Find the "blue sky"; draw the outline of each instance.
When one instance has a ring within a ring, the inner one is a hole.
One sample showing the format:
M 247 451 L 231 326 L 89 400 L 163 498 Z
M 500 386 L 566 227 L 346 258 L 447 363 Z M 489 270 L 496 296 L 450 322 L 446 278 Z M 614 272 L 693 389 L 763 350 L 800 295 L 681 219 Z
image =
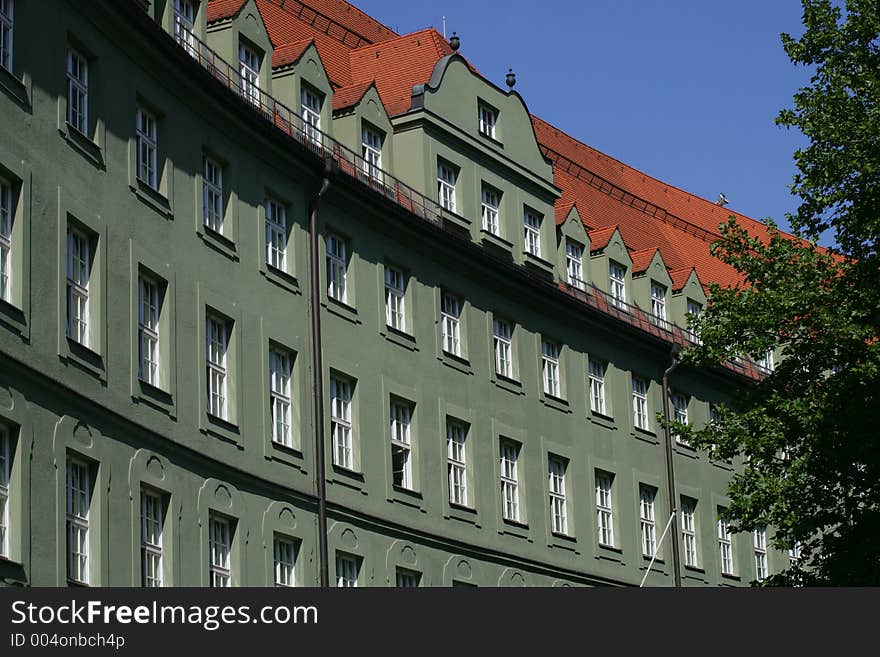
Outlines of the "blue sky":
M 517 72 L 517 88 L 532 112 L 586 143 L 657 178 L 714 201 L 722 191 L 730 201 L 729 207 L 759 220 L 769 216 L 786 228 L 785 214 L 798 206 L 788 188 L 795 170 L 792 154 L 806 140 L 798 133 L 774 125 L 778 110 L 791 105 L 794 92 L 809 81 L 809 71 L 791 64 L 780 43 L 779 33 L 802 34 L 800 0 L 598 0 L 525 2 L 521 0 L 505 2 L 394 0 L 351 0 L 359 8 L 402 34 L 433 25 L 442 32 L 442 16 L 446 17 L 447 35 L 458 32 L 462 53 L 487 77 L 503 88 L 508 67 Z

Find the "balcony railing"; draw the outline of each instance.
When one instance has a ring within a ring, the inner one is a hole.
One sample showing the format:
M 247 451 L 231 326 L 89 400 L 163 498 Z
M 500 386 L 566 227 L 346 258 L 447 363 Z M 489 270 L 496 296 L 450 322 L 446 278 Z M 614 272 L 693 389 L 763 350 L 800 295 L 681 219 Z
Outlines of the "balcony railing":
M 332 158 L 337 164 L 340 171 L 405 209 L 417 217 L 448 231 L 460 234 L 460 230 L 453 229 L 454 223 L 437 201 L 420 193 L 304 120 L 302 116 L 250 82 L 244 81 L 237 67 L 231 65 L 194 34 L 188 33 L 177 39 L 178 44 L 220 83 L 250 105 L 256 114 L 321 159 Z M 670 322 L 658 322 L 657 318 L 637 307 L 618 300 L 588 283 L 583 284 L 583 289 L 561 282 L 559 289 L 593 308 L 663 340 L 687 346 L 698 343 L 693 333 Z M 724 363 L 726 367 L 750 378 L 759 378 L 760 372 L 757 366 L 750 361 Z

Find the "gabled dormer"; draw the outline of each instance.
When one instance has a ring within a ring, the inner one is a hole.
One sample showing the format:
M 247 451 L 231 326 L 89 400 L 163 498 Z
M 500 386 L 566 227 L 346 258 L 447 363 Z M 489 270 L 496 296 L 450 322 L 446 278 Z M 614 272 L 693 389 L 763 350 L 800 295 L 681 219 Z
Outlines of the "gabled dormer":
M 273 53 L 273 47 L 261 15 L 254 0 L 246 0 L 236 9 L 236 3 L 213 3 L 207 16 L 207 44 L 235 70 L 228 72 L 234 83 L 238 85 L 241 95 L 258 107 L 261 103 L 261 91 L 271 95 L 271 72 Z M 227 71 L 220 71 L 225 75 Z M 214 9 L 215 4 L 220 6 Z
M 361 173 L 375 183 L 385 183 L 383 171 L 388 172 L 394 175 L 392 138 L 393 128 L 377 90 L 374 82 L 364 82 L 337 89 L 333 97 L 333 133 L 335 138 L 356 153 L 362 158 L 360 162 Z
M 626 304 L 632 304 L 632 262 L 623 239 L 617 226 L 594 230 L 588 233 L 591 243 L 590 266 L 590 278 L 597 288 L 609 294 L 612 299 Z
M 672 292 L 672 281 L 659 249 L 655 247 L 631 253 L 633 284 L 633 302 L 651 315 L 651 319 L 658 325 L 665 328 L 672 319 L 669 305 Z
M 275 97 L 302 118 L 305 124 L 304 129 L 308 135 L 310 131 L 315 135 L 320 131 L 332 135 L 331 124 L 333 96 L 333 88 L 314 41 L 310 39 L 281 45 L 275 51 L 272 64 L 273 89 Z
M 555 263 L 559 278 L 564 283 L 576 289 L 586 290 L 590 283 L 590 240 L 581 215 L 576 204 L 572 203 L 557 209 L 556 217 L 557 221 L 556 231 L 557 239 L 556 259 Z
M 707 303 L 707 298 L 702 284 L 694 267 L 673 270 L 669 272 L 672 285 L 672 294 L 670 298 L 669 311 L 670 320 L 684 328 L 688 326 L 688 314 L 701 314 Z
M 206 41 L 206 24 L 209 4 L 208 0 L 150 0 L 147 10 L 178 43 L 193 53 L 198 52 L 197 41 Z

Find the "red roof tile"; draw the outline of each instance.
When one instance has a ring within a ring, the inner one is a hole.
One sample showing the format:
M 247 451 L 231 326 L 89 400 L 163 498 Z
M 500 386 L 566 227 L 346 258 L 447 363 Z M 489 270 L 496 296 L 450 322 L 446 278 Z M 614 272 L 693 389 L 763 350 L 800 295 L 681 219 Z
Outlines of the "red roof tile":
M 237 14 L 247 0 L 211 0 L 208 5 L 206 18 L 208 23 L 231 17 Z
M 310 45 L 314 43 L 314 39 L 302 39 L 304 40 L 295 41 L 281 46 L 274 49 L 273 53 L 272 64 L 273 68 L 277 68 L 283 66 L 296 62 Z
M 615 225 L 603 228 L 589 231 L 588 235 L 590 239 L 590 247 L 591 251 L 597 251 L 605 248 L 609 242 L 614 232 L 618 227 Z
M 669 271 L 669 274 L 672 281 L 672 287 L 673 291 L 679 291 L 684 287 L 694 269 L 693 267 L 685 267 L 683 268 Z
M 351 107 L 357 104 L 361 100 L 368 89 L 373 85 L 373 81 L 368 82 L 356 83 L 352 85 L 338 89 L 334 92 L 333 101 L 333 111 L 337 111 Z
M 633 274 L 645 272 L 648 268 L 654 256 L 659 249 L 655 247 L 644 249 L 639 251 L 635 251 L 629 254 L 632 261 L 632 272 Z

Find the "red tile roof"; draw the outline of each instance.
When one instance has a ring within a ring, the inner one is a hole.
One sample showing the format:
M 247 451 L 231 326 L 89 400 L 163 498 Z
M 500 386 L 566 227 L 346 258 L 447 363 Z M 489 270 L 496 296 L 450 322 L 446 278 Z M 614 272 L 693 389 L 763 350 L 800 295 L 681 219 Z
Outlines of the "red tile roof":
M 333 111 L 337 111 L 351 107 L 357 104 L 361 100 L 368 89 L 373 86 L 373 81 L 368 82 L 356 83 L 346 87 L 343 87 L 335 91 L 333 97 Z
M 206 18 L 209 23 L 222 19 L 231 17 L 237 14 L 247 0 L 211 0 L 208 5 Z
M 319 30 L 328 27 L 332 33 L 339 35 L 340 31 L 328 26 L 332 25 L 342 28 L 359 37 L 364 41 L 374 43 L 398 37 L 397 33 L 344 0 L 269 0 L 274 4 L 304 21 L 314 23 Z
M 590 239 L 590 251 L 597 251 L 605 248 L 609 242 L 617 227 L 616 224 L 608 227 L 589 231 L 588 235 Z
M 672 288 L 674 292 L 682 289 L 686 283 L 694 269 L 693 267 L 685 267 L 683 268 L 669 271 L 669 274 L 672 281 Z
M 632 261 L 632 273 L 634 274 L 646 272 L 654 256 L 659 249 L 655 247 L 644 249 L 639 251 L 635 251 L 629 254 Z
M 310 39 L 305 39 L 288 43 L 274 49 L 272 61 L 272 67 L 276 68 L 296 62 L 310 45 L 314 43 L 314 38 Z

